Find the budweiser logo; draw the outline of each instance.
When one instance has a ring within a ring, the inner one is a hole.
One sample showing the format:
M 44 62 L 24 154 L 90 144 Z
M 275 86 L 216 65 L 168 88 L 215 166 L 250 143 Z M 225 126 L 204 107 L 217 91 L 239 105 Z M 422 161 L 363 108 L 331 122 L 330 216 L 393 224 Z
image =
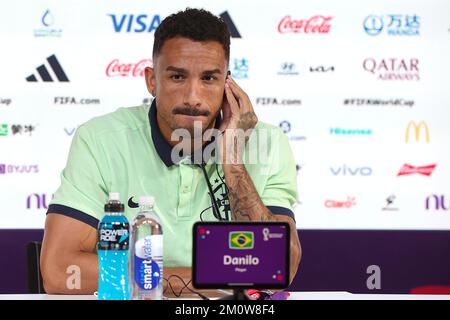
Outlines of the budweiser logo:
M 118 59 L 114 59 L 108 66 L 106 70 L 106 75 L 109 77 L 115 77 L 119 76 L 126 77 L 143 77 L 144 73 L 145 67 L 152 65 L 152 59 L 143 59 L 136 63 L 120 63 Z
M 333 17 L 327 17 L 319 15 L 314 16 L 307 20 L 303 19 L 298 20 L 292 19 L 292 17 L 288 15 L 283 18 L 280 22 L 278 26 L 278 31 L 281 33 L 287 33 L 291 32 L 296 33 L 329 33 L 331 26 L 329 23 Z
M 415 167 L 408 164 L 404 164 L 397 175 L 398 176 L 408 175 L 411 174 L 419 174 L 427 176 L 430 176 L 434 170 L 436 166 L 436 164 L 418 167 Z

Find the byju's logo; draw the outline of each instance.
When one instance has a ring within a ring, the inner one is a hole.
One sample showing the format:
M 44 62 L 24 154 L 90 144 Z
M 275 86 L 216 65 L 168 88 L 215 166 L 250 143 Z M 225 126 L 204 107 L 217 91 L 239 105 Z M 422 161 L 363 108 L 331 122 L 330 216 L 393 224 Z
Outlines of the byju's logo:
M 416 15 L 409 16 L 411 15 L 389 14 L 391 15 L 383 15 L 379 16 L 375 15 L 370 15 L 366 17 L 363 23 L 364 31 L 368 34 L 372 36 L 376 36 L 380 34 L 385 30 L 388 35 L 395 36 L 420 36 L 420 18 Z
M 415 58 L 406 59 L 392 58 L 382 59 L 378 60 L 373 58 L 368 58 L 363 61 L 363 68 L 365 71 L 375 75 L 378 80 L 389 81 L 420 81 L 419 66 L 419 59 Z
M 40 20 L 43 27 L 34 30 L 34 36 L 37 37 L 61 37 L 62 33 L 62 29 L 60 28 L 56 28 L 54 27 L 55 21 L 55 19 L 52 13 L 47 9 L 42 16 Z
M 253 249 L 254 245 L 254 234 L 253 232 L 241 231 L 234 231 L 229 233 L 229 248 L 232 249 Z
M 278 75 L 297 75 L 300 73 L 296 70 L 296 66 L 294 63 L 290 62 L 283 62 L 280 67 L 280 71 L 278 71 Z
M 330 167 L 330 169 L 331 173 L 335 176 L 363 176 L 367 177 L 372 175 L 372 168 L 368 167 L 351 167 L 344 164 L 345 165 L 343 165 L 339 167 Z
M 16 173 L 20 174 L 35 173 L 39 173 L 39 166 L 37 165 L 20 165 L 4 164 L 0 164 L 0 175 L 7 174 L 12 174 Z
M 428 143 L 430 140 L 430 135 L 428 126 L 426 122 L 422 121 L 418 122 L 410 121 L 407 126 L 405 136 L 405 142 L 409 144 L 410 138 L 410 133 L 411 129 L 413 129 L 413 131 L 416 143 L 420 140 L 422 129 L 424 130 L 425 140 Z
M 430 208 L 431 204 L 431 201 L 434 200 L 434 210 L 439 210 L 450 211 L 450 197 L 447 198 L 445 195 L 438 195 L 432 194 L 426 198 L 425 205 L 426 210 L 432 210 L 432 208 Z
M 46 59 L 49 65 L 49 69 L 44 63 L 38 67 L 37 66 L 37 71 L 42 81 L 47 82 L 52 82 L 54 81 L 49 71 L 50 70 L 53 72 L 59 82 L 70 82 L 60 63 L 55 55 L 51 55 Z M 26 82 L 37 82 L 38 80 L 34 74 L 32 74 L 26 78 Z
M 404 164 L 397 175 L 397 176 L 401 176 L 414 174 L 418 174 L 426 176 L 431 176 L 434 170 L 437 165 L 435 164 L 424 166 L 416 167 L 408 164 Z
M 230 34 L 232 38 L 241 38 L 241 36 L 236 26 L 228 12 L 229 11 L 226 11 L 220 14 L 220 16 L 226 24 L 229 30 Z
M 157 15 L 138 14 L 140 15 L 128 14 L 117 15 L 115 14 L 107 14 L 111 19 L 115 33 L 125 32 L 128 33 L 133 32 L 137 33 L 152 32 L 160 25 L 161 21 L 160 15 L 156 14 Z

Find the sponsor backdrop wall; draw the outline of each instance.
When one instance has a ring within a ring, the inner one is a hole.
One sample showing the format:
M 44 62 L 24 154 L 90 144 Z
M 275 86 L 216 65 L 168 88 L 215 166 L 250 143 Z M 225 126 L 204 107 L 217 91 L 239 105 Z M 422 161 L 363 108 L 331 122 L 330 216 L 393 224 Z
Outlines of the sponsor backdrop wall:
M 450 92 L 450 4 L 445 0 L 423 1 L 160 1 L 30 1 L 0 2 L 0 53 L 0 224 L 3 234 L 9 229 L 43 229 L 48 202 L 61 181 L 59 175 L 65 164 L 72 137 L 77 127 L 92 117 L 112 112 L 118 108 L 151 102 L 143 78 L 144 67 L 150 64 L 154 30 L 167 15 L 187 7 L 202 7 L 222 17 L 228 24 L 232 35 L 230 69 L 234 78 L 248 94 L 261 121 L 280 126 L 290 140 L 298 166 L 299 201 L 294 208 L 299 231 L 324 230 L 366 230 L 364 235 L 373 234 L 367 230 L 435 231 L 436 235 L 450 229 Z M 439 250 L 450 253 L 448 236 Z M 450 276 L 444 273 L 436 282 L 444 283 Z

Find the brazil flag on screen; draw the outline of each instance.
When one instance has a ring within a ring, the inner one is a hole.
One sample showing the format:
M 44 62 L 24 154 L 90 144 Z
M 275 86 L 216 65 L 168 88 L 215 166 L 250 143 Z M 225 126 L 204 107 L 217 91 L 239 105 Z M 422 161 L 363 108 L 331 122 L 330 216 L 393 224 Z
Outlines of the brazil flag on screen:
M 253 249 L 254 245 L 254 236 L 253 232 L 235 231 L 229 233 L 229 248 L 232 249 Z

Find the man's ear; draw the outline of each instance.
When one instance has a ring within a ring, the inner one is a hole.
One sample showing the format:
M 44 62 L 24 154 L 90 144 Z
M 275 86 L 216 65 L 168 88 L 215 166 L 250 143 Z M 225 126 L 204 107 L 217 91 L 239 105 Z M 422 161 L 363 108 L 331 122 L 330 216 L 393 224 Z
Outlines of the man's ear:
M 145 70 L 145 79 L 148 92 L 154 97 L 156 96 L 156 81 L 155 72 L 153 67 L 146 67 Z

